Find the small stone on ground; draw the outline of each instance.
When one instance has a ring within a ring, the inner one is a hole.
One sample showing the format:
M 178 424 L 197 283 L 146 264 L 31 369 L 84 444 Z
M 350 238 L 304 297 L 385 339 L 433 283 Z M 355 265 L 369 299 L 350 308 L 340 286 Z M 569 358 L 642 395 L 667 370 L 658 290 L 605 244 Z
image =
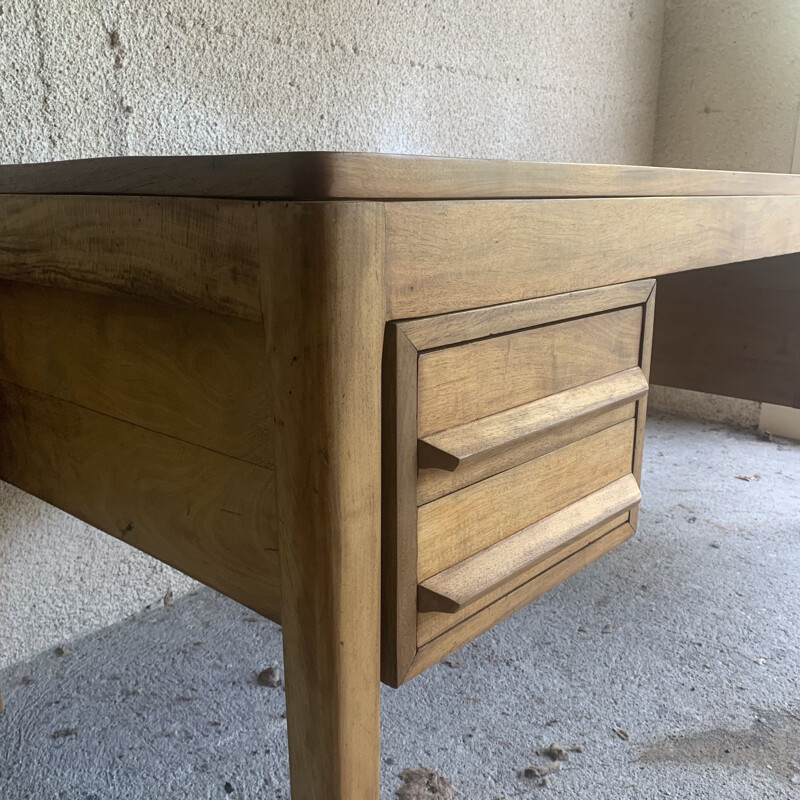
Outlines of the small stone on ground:
M 263 670 L 257 675 L 257 684 L 270 688 L 276 688 L 280 686 L 282 681 L 281 672 L 279 668 L 275 667 L 271 667 Z
M 401 800 L 453 800 L 458 793 L 451 782 L 431 769 L 425 768 L 405 769 L 398 777 L 404 782 L 404 786 L 397 790 L 396 795 Z
M 560 762 L 553 763 L 542 765 L 531 765 L 522 770 L 521 777 L 528 778 L 543 778 L 551 774 L 560 770 L 561 764 Z
M 553 761 L 565 762 L 569 760 L 570 756 L 568 751 L 566 749 L 555 743 L 551 743 L 549 746 L 539 751 L 540 754 L 549 758 Z

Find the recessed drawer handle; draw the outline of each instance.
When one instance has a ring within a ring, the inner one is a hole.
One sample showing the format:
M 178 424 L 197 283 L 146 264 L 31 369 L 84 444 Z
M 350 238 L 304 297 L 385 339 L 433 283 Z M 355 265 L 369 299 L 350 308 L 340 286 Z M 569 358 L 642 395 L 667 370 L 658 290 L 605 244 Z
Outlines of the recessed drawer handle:
M 512 445 L 563 425 L 573 423 L 604 411 L 608 411 L 643 397 L 649 388 L 646 377 L 638 366 L 604 378 L 468 423 L 447 429 L 418 440 L 418 467 L 454 471 L 473 458 L 494 454 Z
M 514 578 L 532 567 L 555 551 L 590 533 L 635 505 L 641 500 L 639 487 L 633 475 L 627 475 L 571 505 L 541 520 L 426 580 L 418 586 L 418 611 L 454 613 L 507 583 L 511 584 Z

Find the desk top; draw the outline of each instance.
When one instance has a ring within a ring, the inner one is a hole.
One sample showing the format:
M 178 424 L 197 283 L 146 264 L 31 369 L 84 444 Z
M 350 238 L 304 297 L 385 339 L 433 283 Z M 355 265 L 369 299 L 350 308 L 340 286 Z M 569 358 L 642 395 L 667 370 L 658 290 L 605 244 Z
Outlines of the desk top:
M 305 200 L 360 199 L 368 200 L 698 196 L 800 195 L 800 175 L 697 170 L 635 166 L 547 163 L 334 152 L 283 153 L 209 156 L 125 157 L 0 166 L 0 194 L 92 194 Z

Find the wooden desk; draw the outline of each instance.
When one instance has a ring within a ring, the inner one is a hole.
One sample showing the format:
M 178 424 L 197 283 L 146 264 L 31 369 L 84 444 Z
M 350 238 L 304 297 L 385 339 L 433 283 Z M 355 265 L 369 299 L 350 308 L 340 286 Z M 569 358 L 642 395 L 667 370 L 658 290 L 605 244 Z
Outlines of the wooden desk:
M 379 679 L 396 686 L 407 680 L 634 534 L 654 312 L 654 277 L 662 275 L 653 372 L 661 382 L 787 404 L 800 404 L 799 272 L 792 259 L 691 272 L 686 271 L 800 252 L 800 177 L 605 166 L 558 165 L 319 153 L 190 158 L 132 158 L 0 168 L 0 477 L 195 577 L 283 625 L 293 797 L 299 800 L 374 800 L 378 797 Z

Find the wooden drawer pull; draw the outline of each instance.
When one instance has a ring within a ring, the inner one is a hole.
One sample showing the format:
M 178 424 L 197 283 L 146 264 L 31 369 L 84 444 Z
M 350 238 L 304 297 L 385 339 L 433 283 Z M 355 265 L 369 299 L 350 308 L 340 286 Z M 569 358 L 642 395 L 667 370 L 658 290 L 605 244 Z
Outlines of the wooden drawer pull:
M 639 366 L 484 418 L 435 433 L 418 440 L 418 467 L 454 471 L 472 459 L 497 453 L 513 445 L 566 424 L 571 424 L 603 411 L 608 411 L 643 397 L 648 391 L 648 382 Z
M 418 586 L 418 611 L 455 613 L 506 583 L 513 589 L 513 579 L 559 549 L 588 534 L 638 503 L 642 497 L 634 475 L 627 475 L 577 502 L 541 520 L 426 580 Z

